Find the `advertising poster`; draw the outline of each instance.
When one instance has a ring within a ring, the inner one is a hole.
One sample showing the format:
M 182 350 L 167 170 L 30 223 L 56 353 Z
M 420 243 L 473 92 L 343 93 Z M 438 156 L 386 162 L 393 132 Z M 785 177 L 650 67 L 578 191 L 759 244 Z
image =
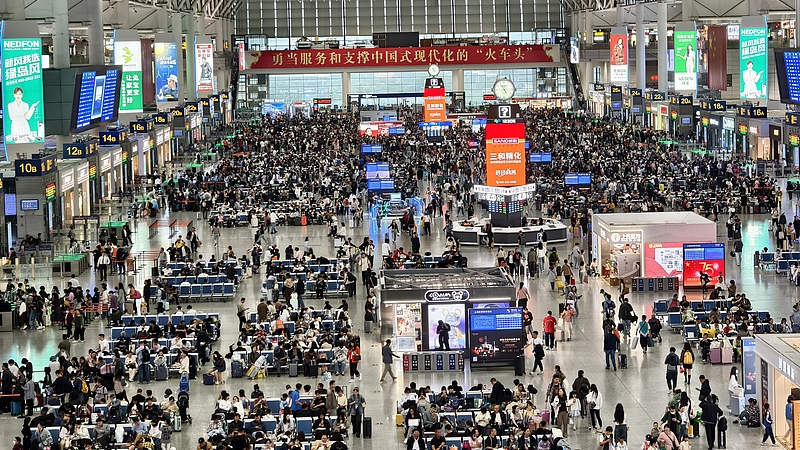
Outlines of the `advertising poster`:
M 42 63 L 41 65 L 42 47 L 41 38 L 4 38 L 2 54 L 3 66 L 3 75 L 2 80 L 4 109 L 3 120 L 6 145 L 25 143 L 44 143 L 45 134 L 43 104 Z M 7 159 L 7 151 L 2 155 Z
M 114 64 L 123 66 L 119 110 L 121 112 L 143 112 L 142 91 L 141 81 L 142 79 L 142 62 L 141 43 L 137 39 L 136 41 L 115 41 L 114 46 Z
M 177 44 L 173 42 L 157 42 L 154 44 L 155 62 L 155 72 L 156 94 L 157 102 L 179 101 L 179 88 Z
M 580 61 L 580 46 L 579 42 L 580 42 L 578 37 L 570 37 L 570 64 L 578 64 Z
M 213 46 L 209 43 L 197 43 L 195 46 L 195 71 L 197 91 L 198 95 L 213 93 Z
M 525 335 L 523 329 L 522 308 L 483 308 L 483 309 L 469 309 L 470 331 L 470 346 L 469 353 L 472 361 L 481 363 L 488 362 L 509 361 L 522 354 L 525 343 Z
M 700 275 L 705 272 L 710 278 L 709 286 L 713 287 L 717 282 L 718 277 L 725 275 L 725 248 L 724 243 L 709 243 L 705 244 L 683 244 L 683 256 L 684 260 L 683 275 L 684 287 L 702 287 Z
M 525 184 L 526 177 L 525 168 L 525 123 L 491 123 L 486 125 L 486 161 L 487 185 L 502 187 L 521 186 Z
M 743 367 L 742 380 L 742 384 L 745 396 L 752 396 L 756 395 L 757 380 L 756 361 L 756 343 L 754 338 L 742 338 L 742 363 Z
M 628 67 L 628 35 L 626 27 L 615 27 L 611 29 L 610 56 L 610 67 L 611 65 L 610 80 L 613 83 L 620 83 L 627 84 L 629 78 Z
M 645 264 L 645 277 L 681 277 L 683 270 L 683 243 L 647 243 L 644 248 Z
M 423 101 L 424 111 L 424 122 L 443 122 L 447 120 L 445 89 L 444 87 L 433 87 L 429 88 L 425 88 Z
M 708 29 L 708 88 L 712 90 L 727 90 L 727 28 L 724 26 L 710 26 Z
M 693 91 L 697 89 L 697 38 L 696 33 L 693 29 L 692 31 L 675 31 L 674 36 L 674 45 L 675 55 L 674 70 L 675 90 L 689 90 Z
M 745 26 L 747 18 L 743 18 L 743 22 L 740 28 L 740 99 L 767 99 L 767 93 L 768 35 L 766 25 L 763 17 L 751 18 L 764 22 L 764 26 L 753 27 Z
M 464 304 L 427 304 L 428 330 L 428 349 L 432 350 L 439 347 L 438 338 L 436 331 L 439 319 L 450 325 L 449 338 L 450 350 L 466 349 L 466 313 Z

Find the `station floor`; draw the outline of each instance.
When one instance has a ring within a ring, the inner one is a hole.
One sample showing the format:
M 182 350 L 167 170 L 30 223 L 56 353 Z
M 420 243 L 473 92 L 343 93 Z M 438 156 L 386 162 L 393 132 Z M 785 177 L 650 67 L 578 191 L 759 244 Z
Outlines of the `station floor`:
M 653 423 L 662 417 L 668 397 L 664 361 L 670 345 L 678 347 L 683 343 L 680 336 L 664 330 L 664 341 L 645 355 L 639 350 L 629 352 L 629 369 L 614 372 L 604 370 L 599 291 L 609 286 L 599 279 L 591 279 L 588 284 L 579 284 L 580 312 L 571 341 L 559 343 L 557 351 L 549 352 L 544 360 L 545 374 L 525 375 L 520 381 L 533 384 L 543 392 L 552 376 L 554 365 L 559 364 L 571 383 L 580 368 L 584 370 L 591 383 L 595 383 L 605 398 L 601 414 L 604 424 L 611 424 L 614 406 L 619 402 L 624 405 L 628 417 L 630 449 L 638 449 Z M 489 371 L 477 369 L 443 375 L 403 375 L 400 360 L 393 366 L 399 380 L 379 383 L 381 367 L 379 335 L 362 333 L 362 379 L 350 384 L 345 377 L 338 377 L 337 383 L 348 387 L 348 393 L 357 385 L 366 399 L 366 415 L 373 417 L 373 439 L 353 438 L 347 443 L 356 449 L 401 448 L 402 429 L 395 427 L 396 402 L 409 382 L 430 386 L 435 391 L 454 380 L 467 387 L 480 383 L 488 384 L 491 377 L 496 377 L 508 387 L 515 378 L 512 368 Z M 778 277 L 773 272 L 754 269 L 751 256 L 756 249 L 775 246 L 768 235 L 768 215 L 744 216 L 743 238 L 745 258 L 740 268 L 729 257 L 727 278 L 733 278 L 748 295 L 756 309 L 771 311 L 775 317 L 786 317 L 798 298 L 797 289 L 784 277 Z M 192 449 L 203 435 L 217 396 L 223 389 L 233 394 L 243 387 L 250 393 L 253 381 L 229 378 L 225 385 L 205 386 L 198 380 L 192 381 L 190 411 L 195 423 L 183 425 L 183 432 L 173 434 L 172 445 L 178 449 Z M 3 361 L 25 357 L 33 361 L 35 370 L 40 370 L 55 351 L 61 332 L 56 327 L 38 331 L 17 331 L 0 334 L 0 357 Z M 277 234 L 268 236 L 282 251 L 289 243 L 302 248 L 304 238 L 308 237 L 316 255 L 334 255 L 333 243 L 324 226 L 279 227 Z M 551 292 L 546 279 L 527 281 L 533 297 L 534 324 L 539 326 L 548 309 L 556 311 L 560 296 Z M 693 374 L 695 380 L 702 374 L 710 379 L 712 391 L 718 394 L 722 410 L 727 411 L 729 365 L 714 365 L 698 363 Z M 195 310 L 222 312 L 222 334 L 214 349 L 225 349 L 235 338 L 235 302 L 194 304 Z M 134 252 L 168 246 L 169 236 L 165 228 L 149 240 L 147 222 L 138 219 L 133 229 Z M 731 424 L 728 433 L 728 448 L 742 450 L 760 443 L 762 430 L 744 428 Z M 246 228 L 224 228 L 220 241 L 221 249 L 230 245 L 242 255 L 252 242 L 253 230 Z M 257 380 L 267 396 L 279 396 L 288 384 L 302 383 L 315 385 L 318 379 L 284 377 Z M 596 449 L 599 435 L 587 430 L 588 424 L 581 422 L 577 432 L 570 431 L 568 440 L 573 449 Z M 244 280 L 234 298 L 245 297 L 253 310 L 258 302 L 263 271 L 253 279 Z M 495 250 L 464 246 L 463 252 L 473 267 L 493 265 Z M 210 228 L 191 213 L 181 212 L 170 217 L 195 220 L 203 246 L 199 251 L 207 258 L 212 254 Z M 79 355 L 97 345 L 97 334 L 105 330 L 102 321 L 97 320 L 87 328 L 86 342 L 73 344 L 73 353 Z M 422 250 L 438 254 L 444 246 L 441 217 L 436 217 L 434 236 L 422 237 Z M 377 244 L 386 229 L 379 231 L 375 221 L 365 220 L 361 228 L 345 230 L 358 243 L 368 234 Z M 22 421 L 5 414 L 0 416 L 0 430 L 9 449 L 12 436 L 20 436 Z M 356 300 L 349 302 L 356 330 L 363 330 L 364 291 L 360 286 Z M 144 385 L 130 384 L 128 389 L 152 389 L 158 398 L 168 388 L 178 392 L 178 379 Z M 653 300 L 669 296 L 634 294 L 630 296 L 636 313 L 649 312 Z M 66 285 L 66 278 L 39 273 L 32 284 L 38 286 Z M 150 268 L 133 277 L 110 275 L 109 281 L 142 284 Z M 96 277 L 90 270 L 79 276 L 82 286 L 94 287 Z M 698 448 L 707 448 L 704 434 L 691 442 Z M 696 400 L 699 380 L 691 384 L 691 397 Z M 772 407 L 776 418 L 782 417 L 783 404 Z M 402 236 L 396 244 L 410 247 L 409 236 Z M 725 241 L 725 228 L 722 220 L 719 225 L 719 239 Z M 541 393 L 536 396 L 536 406 L 543 406 L 545 396 Z M 792 220 L 789 201 L 785 198 L 783 206 Z M 567 243 L 558 246 L 561 255 L 567 255 Z M 306 300 L 307 304 L 322 307 L 322 301 Z M 528 353 L 528 371 L 533 363 Z

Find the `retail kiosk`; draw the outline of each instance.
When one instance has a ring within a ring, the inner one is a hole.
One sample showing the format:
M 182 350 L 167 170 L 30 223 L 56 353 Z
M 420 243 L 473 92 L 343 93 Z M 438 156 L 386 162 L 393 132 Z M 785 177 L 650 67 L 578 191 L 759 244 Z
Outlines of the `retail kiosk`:
M 784 410 L 788 397 L 792 396 L 794 405 L 793 412 L 795 425 L 800 421 L 800 361 L 798 354 L 800 350 L 800 336 L 796 335 L 776 334 L 756 334 L 755 339 L 755 355 L 749 354 L 747 345 L 743 350 L 743 358 L 742 383 L 744 390 L 743 394 L 745 405 L 748 398 L 755 398 L 758 402 L 759 409 L 763 408 L 765 402 L 770 403 L 774 422 L 774 435 L 788 448 L 800 448 L 800 431 L 795 426 L 794 433 L 789 433 L 789 443 L 783 439 L 787 432 L 787 423 L 785 419 Z
M 626 279 L 633 277 L 668 277 L 681 276 L 684 265 L 684 244 L 712 244 L 714 249 L 722 248 L 722 267 L 718 264 L 717 271 L 709 274 L 714 284 L 718 274 L 724 274 L 724 244 L 716 244 L 717 230 L 715 223 L 693 212 L 652 212 L 654 213 L 596 214 L 592 216 L 592 258 L 596 259 L 604 275 L 611 279 L 616 277 Z M 708 250 L 709 255 L 719 253 L 719 250 Z

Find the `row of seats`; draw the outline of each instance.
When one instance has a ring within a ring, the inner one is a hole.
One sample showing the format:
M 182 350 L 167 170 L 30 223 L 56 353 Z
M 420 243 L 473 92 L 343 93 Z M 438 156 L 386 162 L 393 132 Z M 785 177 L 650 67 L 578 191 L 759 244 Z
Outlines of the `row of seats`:
M 668 312 L 668 323 L 671 328 L 676 329 L 680 328 L 683 325 L 681 321 L 681 312 Z M 748 316 L 757 315 L 760 321 L 766 321 L 769 313 L 768 311 L 748 311 Z M 702 321 L 710 315 L 710 312 L 697 312 L 693 314 L 695 318 Z M 723 311 L 719 311 L 720 320 L 724 321 L 727 316 L 727 312 Z
M 226 301 L 234 297 L 235 287 L 234 283 L 216 283 L 214 284 L 195 284 L 178 286 L 178 296 L 181 301 L 221 300 Z
M 324 331 L 330 330 L 330 331 L 338 333 L 340 328 L 339 323 L 340 322 L 330 319 L 320 321 L 321 330 Z M 251 312 L 249 315 L 249 319 L 251 323 L 258 323 L 264 328 L 267 333 L 271 332 L 271 322 L 265 322 L 259 323 L 258 320 L 258 314 L 255 312 Z M 295 325 L 293 322 L 284 322 L 284 325 L 289 331 L 292 335 L 294 333 Z
M 172 339 L 163 338 L 157 340 L 159 345 L 163 348 L 165 348 L 171 351 L 172 349 Z M 132 344 L 138 346 L 140 341 L 144 341 L 149 344 L 152 344 L 152 339 L 136 339 L 131 339 Z M 196 338 L 192 337 L 188 337 L 181 340 L 183 341 L 187 341 L 192 347 L 196 347 Z M 110 350 L 114 350 L 119 341 L 111 339 L 109 343 Z M 153 358 L 156 355 L 152 355 Z
M 326 291 L 329 293 L 333 292 L 337 293 L 346 294 L 346 290 L 344 284 L 344 280 L 332 279 L 327 280 Z M 276 281 L 272 280 L 266 280 L 262 286 L 262 293 L 265 293 L 274 289 Z M 306 292 L 311 293 L 316 291 L 316 281 L 306 281 Z M 282 291 L 282 283 L 279 287 L 279 291 Z
M 174 325 L 178 325 L 183 320 L 188 324 L 197 319 L 201 321 L 211 318 L 216 319 L 217 323 L 219 320 L 219 313 L 199 313 L 195 314 L 186 314 L 182 315 L 178 314 L 168 315 L 169 314 L 152 315 L 143 315 L 123 316 L 121 320 L 124 323 L 130 324 L 131 321 L 137 325 L 143 320 L 148 326 L 151 321 L 155 321 L 160 327 L 166 326 L 170 321 Z M 113 336 L 114 330 L 112 327 L 112 338 L 118 339 L 119 335 Z
M 230 282 L 225 274 L 218 275 L 214 275 L 202 274 L 197 276 L 168 276 L 163 278 L 165 282 L 168 286 L 178 287 L 185 280 L 192 284 L 202 284 L 200 285 L 209 284 L 223 283 Z
M 267 360 L 267 369 L 275 369 L 274 350 L 263 350 L 258 353 L 265 356 Z M 320 355 L 325 355 L 327 363 L 324 364 L 333 364 L 333 349 L 320 349 L 316 351 Z M 234 352 L 234 357 L 246 362 L 248 357 L 248 352 L 237 351 L 239 352 Z M 298 362 L 298 367 L 302 367 L 303 363 L 302 360 Z M 270 406 L 269 408 L 273 411 L 278 411 Z M 245 371 L 248 367 L 245 362 Z M 308 400 L 310 403 L 311 399 L 309 396 Z
M 197 263 L 174 262 L 172 263 L 168 263 L 167 265 L 171 270 L 178 271 L 183 270 L 186 266 L 193 268 L 197 267 Z M 236 259 L 229 259 L 225 261 L 220 261 L 219 264 L 226 266 L 229 264 L 233 264 L 236 268 L 241 269 L 241 267 L 236 265 L 239 263 Z M 212 269 L 216 263 L 212 262 L 205 262 L 200 264 L 200 266 L 205 269 L 208 270 Z
M 731 307 L 732 301 L 731 299 L 724 299 L 712 300 L 707 299 L 703 300 L 690 300 L 690 308 L 694 311 L 704 311 L 709 312 L 715 308 L 721 311 L 726 311 Z M 671 300 L 658 300 L 654 302 L 653 313 L 657 315 L 668 315 L 668 306 Z
M 177 352 L 164 353 L 166 358 L 168 367 L 177 361 Z M 196 352 L 191 352 L 187 354 L 195 364 L 199 366 L 199 354 Z M 113 357 L 109 355 L 103 355 L 102 358 L 106 363 L 113 363 Z M 153 361 L 156 355 L 151 352 L 151 358 L 150 365 L 151 371 L 154 371 L 154 366 Z

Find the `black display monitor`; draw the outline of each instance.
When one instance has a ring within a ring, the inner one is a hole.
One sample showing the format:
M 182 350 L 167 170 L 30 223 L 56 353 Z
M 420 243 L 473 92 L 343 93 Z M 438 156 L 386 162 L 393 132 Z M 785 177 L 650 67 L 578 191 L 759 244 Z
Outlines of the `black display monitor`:
M 477 363 L 509 362 L 514 360 L 518 355 L 522 354 L 525 343 L 525 334 L 523 329 L 522 308 L 513 308 L 501 307 L 499 308 L 491 308 L 469 309 L 469 356 L 471 361 Z
M 794 50 L 775 50 L 775 56 L 776 72 L 781 102 L 785 104 L 800 104 L 800 50 L 792 49 Z
M 95 67 L 84 67 L 77 70 L 73 98 L 70 126 L 71 133 L 84 131 L 104 123 L 112 122 L 118 119 L 122 73 L 122 66 L 97 66 Z

